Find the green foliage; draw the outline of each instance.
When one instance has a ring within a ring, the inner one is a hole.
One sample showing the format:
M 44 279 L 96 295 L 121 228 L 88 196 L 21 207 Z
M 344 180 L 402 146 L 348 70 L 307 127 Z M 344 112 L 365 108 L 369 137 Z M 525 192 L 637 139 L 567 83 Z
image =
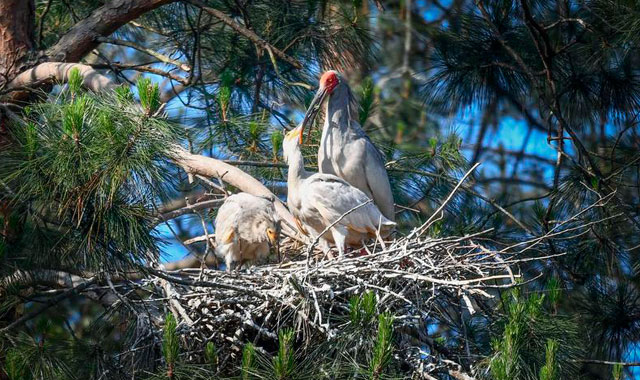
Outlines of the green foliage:
M 250 379 L 250 375 L 254 369 L 255 361 L 255 348 L 253 344 L 249 343 L 246 343 L 243 349 L 241 367 L 242 380 L 246 380 Z
M 175 365 L 178 359 L 180 347 L 179 338 L 176 331 L 177 327 L 177 323 L 172 313 L 168 313 L 165 319 L 165 322 L 163 330 L 162 351 L 165 360 L 167 364 L 168 368 L 173 368 Z
M 15 189 L 13 201 L 21 227 L 31 232 L 12 251 L 15 257 L 29 257 L 40 263 L 56 261 L 61 265 L 79 265 L 78 269 L 101 269 L 130 266 L 142 259 L 152 257 L 157 250 L 156 242 L 151 233 L 153 204 L 162 198 L 172 182 L 166 162 L 172 143 L 178 136 L 175 126 L 163 120 L 141 114 L 137 105 L 120 96 L 112 94 L 97 95 L 89 93 L 78 93 L 75 97 L 66 91 L 44 103 L 34 104 L 30 110 L 24 126 L 16 125 L 11 128 L 15 143 L 0 152 L 0 180 Z M 153 94 L 148 100 L 152 104 Z
M 21 355 L 19 351 L 15 349 L 10 349 L 6 351 L 4 362 L 5 360 L 5 372 L 9 379 L 10 380 L 20 380 L 25 378 L 26 367 L 24 362 L 23 364 L 20 354 Z
M 87 95 L 83 95 L 64 106 L 62 110 L 62 130 L 66 133 L 68 137 L 73 139 L 74 141 L 79 142 L 79 137 L 82 133 L 86 115 L 95 111 L 94 105 L 91 98 Z
M 577 376 L 578 367 L 574 361 L 582 355 L 584 347 L 581 341 L 578 326 L 575 320 L 557 315 L 553 316 L 544 309 L 544 296 L 534 293 L 527 297 L 521 296 L 519 289 L 514 289 L 504 295 L 502 301 L 503 307 L 506 311 L 503 330 L 500 337 L 493 340 L 492 347 L 494 352 L 489 362 L 490 373 L 495 380 L 563 379 Z
M 207 363 L 213 365 L 218 365 L 218 357 L 217 350 L 215 346 L 214 342 L 210 341 L 205 345 L 205 349 L 204 356 Z
M 122 104 L 125 105 L 129 104 L 134 101 L 133 93 L 129 87 L 122 86 L 114 88 L 114 93 L 117 101 Z M 140 85 L 140 82 L 137 83 Z
M 365 292 L 364 294 L 351 297 L 349 301 L 350 307 L 350 311 L 349 309 L 351 323 L 355 326 L 359 326 L 366 325 L 372 322 L 377 312 L 377 302 L 375 293 L 371 292 Z
M 431 150 L 431 154 L 433 157 L 436 153 L 437 145 L 438 141 L 436 137 L 432 137 L 427 141 L 429 142 L 429 146 Z
M 612 376 L 613 380 L 622 380 L 623 378 L 623 368 L 622 364 L 618 363 L 617 363 L 612 366 Z
M 58 335 L 58 331 L 54 331 L 49 322 L 50 329 L 48 329 L 49 335 L 43 333 L 42 335 L 36 338 L 32 338 L 23 333 L 17 335 L 13 341 L 15 345 L 2 353 L 4 369 L 10 380 L 25 380 L 56 379 L 64 380 L 77 378 L 71 367 L 68 359 L 66 355 L 68 351 L 69 346 L 68 342 L 51 339 L 48 337 Z
M 373 81 L 369 76 L 363 80 L 362 87 L 362 91 L 360 99 L 359 112 L 359 122 L 361 126 L 364 126 L 372 110 L 374 99 L 374 88 Z
M 279 344 L 276 356 L 272 358 L 274 375 L 275 379 L 283 380 L 292 378 L 295 372 L 296 364 L 293 345 L 295 336 L 294 330 L 290 329 L 284 329 L 279 332 L 278 339 Z
M 369 363 L 369 379 L 379 379 L 391 360 L 391 356 L 393 351 L 393 344 L 392 340 L 393 330 L 393 316 L 387 313 L 383 313 L 378 316 L 378 327 L 377 338 L 373 350 L 373 354 Z
M 83 80 L 84 79 L 81 74 L 79 69 L 74 67 L 70 70 L 68 79 L 67 83 L 69 87 L 69 89 L 72 94 L 76 94 L 80 92 L 82 88 Z
M 161 105 L 159 88 L 157 83 L 152 83 L 151 79 L 147 78 L 140 78 L 137 83 L 137 87 L 140 103 L 144 110 L 147 115 L 150 115 L 156 112 Z
M 557 350 L 557 344 L 555 340 L 549 339 L 547 341 L 545 356 L 545 362 L 544 366 L 540 369 L 539 380 L 557 380 L 557 365 L 555 359 L 556 354 Z
M 282 148 L 282 144 L 284 139 L 284 135 L 281 131 L 277 130 L 271 134 L 270 141 L 271 139 L 273 157 L 274 161 L 276 161 L 278 157 L 278 153 Z
M 230 70 L 225 70 L 221 75 L 221 82 L 217 98 L 218 103 L 222 117 L 222 121 L 227 121 L 229 116 L 228 111 L 231 99 L 232 93 L 233 76 Z
M 547 298 L 550 304 L 551 304 L 552 310 L 556 310 L 558 306 L 559 300 L 560 302 L 561 292 L 560 283 L 557 277 L 551 277 L 547 283 Z

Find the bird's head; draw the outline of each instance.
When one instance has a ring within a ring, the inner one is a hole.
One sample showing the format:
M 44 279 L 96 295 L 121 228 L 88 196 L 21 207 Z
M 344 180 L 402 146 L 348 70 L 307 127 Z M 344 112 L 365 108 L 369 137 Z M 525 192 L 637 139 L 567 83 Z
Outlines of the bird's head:
M 303 120 L 302 125 L 303 130 L 313 122 L 319 111 L 325 99 L 332 94 L 339 85 L 345 81 L 338 72 L 334 70 L 329 70 L 322 75 L 319 82 L 319 87 L 314 97 L 311 102 Z
M 278 258 L 278 261 L 280 261 L 280 254 L 279 243 L 281 227 L 279 220 L 275 220 L 271 219 L 265 223 L 265 227 L 264 231 L 265 231 L 268 243 L 270 247 L 276 254 Z
M 283 144 L 283 153 L 285 160 L 289 161 L 288 160 L 292 152 L 302 144 L 302 129 L 301 125 L 286 133 L 284 137 Z
M 339 84 L 342 83 L 342 77 L 337 71 L 333 70 L 329 70 L 324 73 L 321 77 L 319 83 L 319 90 L 324 88 L 329 96 Z

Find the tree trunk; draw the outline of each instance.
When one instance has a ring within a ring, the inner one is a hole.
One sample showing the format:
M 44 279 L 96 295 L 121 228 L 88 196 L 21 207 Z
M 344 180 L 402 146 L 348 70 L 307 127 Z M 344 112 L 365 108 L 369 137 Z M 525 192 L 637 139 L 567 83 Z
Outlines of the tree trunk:
M 35 7 L 34 0 L 0 0 L 0 87 L 9 81 L 18 73 L 22 70 L 26 62 L 34 48 L 34 31 Z

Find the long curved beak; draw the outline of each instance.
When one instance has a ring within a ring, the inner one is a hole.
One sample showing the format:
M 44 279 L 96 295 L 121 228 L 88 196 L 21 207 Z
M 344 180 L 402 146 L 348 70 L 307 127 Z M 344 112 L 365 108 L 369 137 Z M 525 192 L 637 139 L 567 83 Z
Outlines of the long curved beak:
M 327 89 L 322 87 L 319 88 L 311 102 L 304 117 L 302 124 L 301 129 L 300 143 L 302 143 L 302 137 L 304 133 L 304 129 L 312 124 L 318 113 L 328 93 Z

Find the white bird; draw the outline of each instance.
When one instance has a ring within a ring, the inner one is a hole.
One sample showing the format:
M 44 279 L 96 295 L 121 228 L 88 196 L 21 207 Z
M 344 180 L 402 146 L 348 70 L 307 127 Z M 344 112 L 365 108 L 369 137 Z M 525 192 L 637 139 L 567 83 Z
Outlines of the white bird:
M 393 221 L 395 217 L 394 200 L 383 156 L 375 146 L 355 119 L 356 115 L 352 110 L 353 96 L 347 83 L 337 71 L 329 70 L 322 75 L 319 88 L 306 113 L 302 125 L 303 129 L 312 123 L 326 98 L 325 119 L 318 154 L 318 166 L 321 173 L 333 174 L 341 178 L 362 191 L 371 199 L 387 219 Z
M 302 232 L 310 232 L 314 238 L 334 223 L 343 215 L 358 206 L 371 201 L 365 193 L 335 175 L 319 173 L 311 174 L 304 169 L 304 160 L 299 146 L 302 139 L 302 125 L 284 135 L 283 151 L 289 167 L 288 174 L 288 206 Z M 387 235 L 394 228 L 396 224 L 384 216 L 375 204 L 369 203 L 354 210 L 345 216 L 325 233 L 319 240 L 320 246 L 326 254 L 329 250 L 329 243 L 335 243 L 340 255 L 344 254 L 345 244 L 351 246 L 359 246 L 365 241 L 371 238 L 375 238 L 379 228 L 382 236 Z
M 275 249 L 279 261 L 279 244 L 280 224 L 272 200 L 246 193 L 238 193 L 228 197 L 218 211 L 215 222 L 216 256 L 225 260 L 226 270 L 231 271 L 232 263 L 238 263 L 238 268 L 242 267 L 243 263 L 267 259 L 271 247 Z

